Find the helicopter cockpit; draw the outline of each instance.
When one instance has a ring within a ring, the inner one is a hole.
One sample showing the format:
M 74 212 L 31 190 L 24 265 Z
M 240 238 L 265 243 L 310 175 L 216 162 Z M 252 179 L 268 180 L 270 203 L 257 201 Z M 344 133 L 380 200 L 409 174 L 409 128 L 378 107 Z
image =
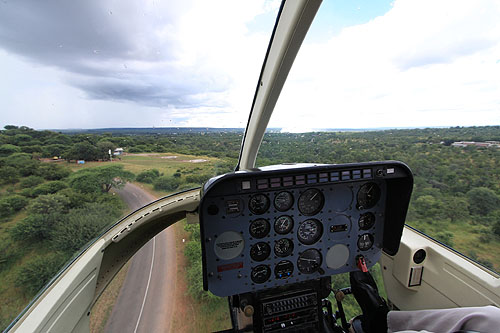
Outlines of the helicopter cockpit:
M 500 276 L 459 253 L 406 225 L 405 220 L 413 187 L 413 174 L 404 162 L 386 161 L 342 164 L 286 164 L 255 168 L 256 157 L 272 113 L 296 56 L 320 5 L 321 0 L 295 1 L 284 0 L 281 4 L 257 85 L 236 171 L 209 179 L 203 186 L 161 198 L 125 216 L 91 243 L 58 274 L 6 330 L 14 332 L 88 332 L 92 307 L 116 274 L 137 251 L 161 231 L 186 218 L 189 223 L 200 223 L 203 263 L 203 287 L 217 296 L 228 298 L 233 332 L 248 331 L 260 332 L 283 331 L 348 331 L 348 324 L 342 309 L 342 298 L 351 292 L 350 288 L 332 290 L 330 276 L 351 272 L 364 272 L 379 262 L 391 309 L 408 310 L 494 305 L 500 307 Z M 331 303 L 327 298 L 333 292 L 340 312 L 333 313 Z

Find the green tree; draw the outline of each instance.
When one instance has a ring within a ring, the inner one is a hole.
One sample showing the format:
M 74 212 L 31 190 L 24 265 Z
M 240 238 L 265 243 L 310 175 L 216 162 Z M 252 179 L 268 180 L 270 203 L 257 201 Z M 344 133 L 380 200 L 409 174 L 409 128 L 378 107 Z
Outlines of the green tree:
M 472 214 L 483 215 L 487 215 L 494 210 L 497 209 L 500 201 L 497 195 L 491 190 L 487 188 L 482 187 L 478 187 L 471 190 L 467 192 L 467 196 L 469 203 L 469 209 Z
M 48 215 L 36 214 L 30 215 L 21 221 L 16 224 L 10 229 L 10 233 L 13 239 L 19 241 L 42 241 L 50 238 L 54 225 L 63 218 L 63 215 L 58 213 L 53 213 Z
M 116 147 L 116 145 L 112 142 L 106 140 L 102 140 L 97 143 L 97 148 L 100 153 L 100 159 L 105 160 L 110 160 L 110 156 L 109 152 L 110 150 L 112 155 L 113 153 L 113 152 Z
M 89 204 L 82 208 L 73 210 L 65 216 L 64 223 L 58 223 L 53 232 L 51 241 L 54 248 L 70 253 L 80 250 L 82 246 L 100 234 L 106 226 L 114 222 L 116 215 L 112 213 L 107 205 L 103 204 Z
M 85 141 L 83 142 L 79 142 L 74 144 L 69 150 L 65 152 L 63 156 L 68 160 L 82 160 L 91 161 L 100 159 L 101 155 L 99 149 L 89 142 Z
M 152 184 L 155 180 L 161 176 L 160 172 L 156 169 L 151 169 L 142 172 L 137 175 L 136 180 L 140 182 Z
M 430 195 L 424 195 L 417 198 L 414 202 L 414 206 L 416 211 L 421 217 L 426 218 L 435 218 L 439 216 L 442 211 L 442 206 L 440 202 L 434 197 Z
M 15 153 L 17 153 L 21 152 L 21 149 L 17 146 L 10 144 L 4 144 L 0 145 L 0 157 L 6 157 Z
M 500 219 L 498 219 L 494 224 L 492 227 L 492 230 L 494 234 L 500 237 Z
M 81 170 L 71 175 L 70 180 L 71 187 L 76 190 L 87 193 L 98 192 L 96 191 L 108 192 L 112 188 L 122 188 L 126 182 L 134 179 L 134 174 L 128 171 L 124 170 L 123 165 L 113 164 L 94 168 Z
M 466 198 L 460 197 L 445 197 L 443 207 L 442 205 L 443 211 L 443 215 L 448 218 L 449 218 L 451 222 L 456 222 L 456 221 L 465 219 L 469 217 L 469 212 L 468 208 L 469 206 L 468 202 Z
M 0 200 L 0 216 L 8 216 L 15 212 L 19 211 L 27 205 L 28 201 L 25 197 L 15 194 L 14 195 L 10 195 L 2 198 Z
M 11 166 L 3 166 L 1 167 L 0 168 L 0 184 L 13 184 L 18 182 L 19 180 L 20 175 L 17 169 Z
M 19 185 L 20 185 L 21 188 L 32 188 L 44 182 L 44 180 L 43 178 L 39 176 L 32 175 L 22 179 Z
M 41 184 L 35 187 L 31 193 L 31 196 L 36 197 L 40 195 L 51 194 L 55 193 L 67 187 L 66 183 L 62 181 L 49 181 L 49 182 Z
M 163 176 L 161 177 L 160 177 L 154 181 L 154 187 L 156 190 L 173 191 L 177 189 L 181 183 L 181 181 L 179 178 L 171 176 Z
M 31 154 L 23 153 L 14 153 L 8 157 L 5 161 L 5 165 L 16 169 L 19 174 L 23 177 L 26 177 L 35 174 L 39 166 L 40 162 L 36 160 L 33 160 Z
M 43 154 L 44 157 L 49 157 L 49 158 L 57 156 L 56 157 L 62 156 L 67 149 L 67 146 L 63 144 L 51 144 L 44 147 Z
M 65 178 L 71 174 L 71 171 L 67 168 L 61 165 L 53 163 L 42 163 L 39 167 L 37 171 L 37 174 L 43 177 L 48 180 L 60 180 L 64 178 Z
M 38 292 L 62 267 L 67 258 L 68 257 L 60 253 L 52 253 L 44 256 L 40 255 L 29 259 L 23 263 L 17 275 L 16 280 L 17 286 L 24 290 L 28 295 L 32 296 Z
M 57 213 L 66 213 L 68 208 L 70 204 L 70 201 L 67 196 L 59 194 L 50 194 L 46 195 L 42 195 L 32 200 L 28 208 L 31 214 L 36 214 L 45 215 Z

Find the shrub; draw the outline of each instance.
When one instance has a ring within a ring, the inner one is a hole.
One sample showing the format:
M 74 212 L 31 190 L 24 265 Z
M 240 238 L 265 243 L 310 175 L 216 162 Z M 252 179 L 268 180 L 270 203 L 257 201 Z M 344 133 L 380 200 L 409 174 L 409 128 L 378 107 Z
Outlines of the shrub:
M 0 145 L 0 157 L 5 157 L 11 155 L 15 153 L 19 153 L 21 150 L 19 147 L 11 144 L 2 144 L 4 145 Z
M 62 268 L 62 266 L 67 259 L 62 253 L 53 253 L 45 256 L 36 256 L 26 261 L 21 267 L 16 278 L 16 285 L 24 289 L 28 295 L 34 295 Z
M 492 227 L 492 230 L 495 235 L 500 237 L 500 219 L 499 220 L 498 219 Z
M 69 253 L 73 253 L 79 250 L 87 243 L 94 238 L 99 235 L 104 228 L 114 221 L 115 216 L 111 207 L 101 204 L 89 204 L 82 208 L 73 210 L 63 218 L 65 219 L 57 224 L 53 232 L 51 241 L 54 248 Z
M 136 179 L 140 182 L 152 184 L 155 180 L 161 176 L 160 172 L 156 169 L 151 169 L 142 172 L 137 175 Z
M 437 240 L 449 246 L 449 247 L 453 247 L 453 235 L 451 232 L 447 231 L 441 231 L 436 234 L 435 237 Z
M 30 213 L 35 214 L 40 214 L 44 215 L 58 213 L 66 213 L 68 208 L 70 204 L 70 200 L 66 196 L 59 194 L 49 194 L 47 195 L 42 195 L 33 200 L 29 206 Z
M 191 183 L 201 184 L 205 182 L 212 177 L 210 174 L 196 174 L 192 175 L 185 176 L 186 182 Z
M 53 227 L 56 222 L 62 219 L 63 215 L 61 214 L 47 214 L 49 215 L 33 214 L 35 215 L 30 215 L 21 221 L 16 224 L 10 231 L 12 238 L 19 241 L 41 241 L 50 238 Z
M 67 187 L 66 183 L 62 181 L 51 181 L 46 183 L 37 186 L 33 189 L 32 194 L 33 197 L 36 197 L 40 195 L 51 194 L 55 193 Z
M 28 201 L 25 197 L 18 195 L 11 195 L 6 197 L 5 197 L 0 200 L 0 216 L 7 216 L 13 214 L 13 213 L 18 211 L 25 207 L 27 205 Z
M 154 181 L 154 189 L 157 190 L 172 191 L 176 190 L 181 183 L 181 179 L 171 176 L 164 176 L 160 177 Z
M 70 208 L 77 208 L 81 207 L 94 199 L 92 195 L 90 195 L 78 192 L 71 188 L 65 188 L 56 193 L 55 195 L 60 195 L 65 196 L 68 200 L 69 201 L 68 206 Z
M 44 182 L 44 180 L 43 178 L 39 176 L 31 175 L 21 180 L 20 185 L 23 188 L 31 188 L 36 186 Z
M 40 164 L 40 162 L 36 160 L 33 160 L 31 154 L 23 153 L 15 153 L 11 155 L 6 159 L 6 165 L 15 169 L 16 169 L 16 173 L 20 174 L 22 177 L 26 177 L 35 174 Z
M 37 171 L 37 174 L 48 180 L 59 180 L 67 177 L 71 174 L 70 170 L 60 165 L 51 163 L 42 163 L 39 167 Z
M 13 184 L 19 181 L 19 177 L 20 177 L 19 171 L 15 167 L 9 166 L 4 166 L 0 167 L 0 184 Z

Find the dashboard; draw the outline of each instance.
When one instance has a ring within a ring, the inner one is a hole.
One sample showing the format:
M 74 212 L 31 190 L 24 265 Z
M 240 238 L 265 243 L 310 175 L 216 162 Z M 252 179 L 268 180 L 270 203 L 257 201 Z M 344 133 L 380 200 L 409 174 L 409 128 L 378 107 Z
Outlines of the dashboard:
M 254 292 L 370 267 L 378 261 L 383 250 L 390 254 L 397 252 L 411 193 L 413 178 L 410 169 L 400 161 L 381 162 L 335 165 L 282 165 L 266 167 L 252 171 L 240 171 L 212 178 L 204 185 L 200 207 L 200 228 L 202 244 L 204 289 L 218 296 L 228 296 L 249 292 Z

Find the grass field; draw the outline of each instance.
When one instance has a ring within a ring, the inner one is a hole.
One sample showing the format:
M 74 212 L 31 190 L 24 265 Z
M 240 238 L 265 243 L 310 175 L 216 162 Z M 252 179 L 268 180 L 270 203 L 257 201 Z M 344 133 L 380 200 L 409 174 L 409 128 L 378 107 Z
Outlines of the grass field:
M 114 163 L 122 164 L 126 170 L 130 171 L 136 174 L 149 169 L 156 169 L 168 176 L 169 175 L 178 172 L 189 174 L 191 173 L 211 170 L 219 160 L 212 157 L 187 155 L 164 153 L 150 153 L 146 154 L 128 154 L 124 155 L 119 159 L 115 158 L 112 162 L 87 162 L 84 164 L 69 163 L 68 165 L 73 171 Z

